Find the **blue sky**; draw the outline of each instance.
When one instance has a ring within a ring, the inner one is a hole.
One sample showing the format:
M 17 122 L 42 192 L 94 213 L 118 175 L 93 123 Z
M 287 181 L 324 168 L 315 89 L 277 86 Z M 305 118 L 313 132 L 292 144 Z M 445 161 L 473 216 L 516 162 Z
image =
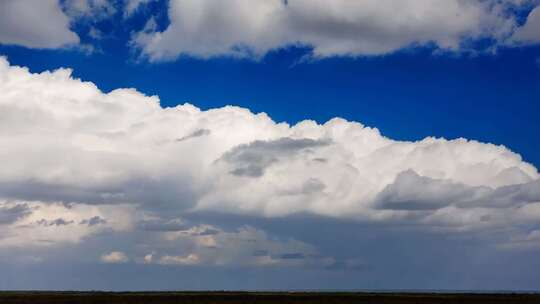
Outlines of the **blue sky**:
M 0 23 L 0 56 L 5 56 L 4 94 L 0 101 L 5 157 L 19 156 L 0 178 L 0 263 L 11 270 L 0 282 L 1 289 L 282 289 L 293 288 L 394 289 L 538 289 L 540 280 L 534 272 L 540 241 L 538 181 L 540 122 L 540 8 L 537 1 L 449 1 L 440 7 L 433 1 L 408 2 L 401 8 L 397 2 L 347 4 L 337 0 L 330 15 L 323 1 L 232 1 L 227 4 L 204 1 L 64 1 L 44 1 L 40 21 L 25 12 L 27 2 L 4 2 L 4 23 Z M 114 94 L 118 88 L 132 88 L 147 96 L 158 95 L 162 108 L 151 108 L 152 100 L 133 91 Z M 62 74 L 36 74 L 61 68 L 72 68 L 71 78 Z M 512 280 L 498 276 L 493 267 L 501 267 Z M 96 84 L 99 92 L 73 78 Z M 62 273 L 50 281 L 43 281 L 49 273 Z M 226 239 L 240 240 L 237 251 Z M 30 72 L 17 72 L 15 66 L 26 66 Z M 175 113 L 161 109 L 179 106 Z M 201 110 L 182 106 L 186 101 Z M 264 111 L 269 118 L 253 115 Z M 253 247 L 246 239 L 262 245 Z M 34 245 L 46 241 L 50 246 Z

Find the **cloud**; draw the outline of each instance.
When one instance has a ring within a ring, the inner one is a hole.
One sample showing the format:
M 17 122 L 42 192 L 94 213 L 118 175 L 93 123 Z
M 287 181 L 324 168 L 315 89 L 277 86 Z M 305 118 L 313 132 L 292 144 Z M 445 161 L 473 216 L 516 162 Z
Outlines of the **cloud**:
M 325 0 L 237 0 L 224 2 L 209 0 L 171 0 L 168 9 L 170 24 L 164 31 L 143 31 L 133 36 L 133 41 L 150 60 L 168 60 L 183 55 L 205 58 L 224 56 L 259 58 L 270 51 L 290 46 L 311 46 L 313 57 L 382 55 L 412 46 L 433 46 L 445 50 L 459 51 L 466 48 L 467 41 L 486 38 L 501 42 L 509 36 L 516 26 L 515 17 L 509 13 L 509 8 L 520 5 L 514 1 L 409 0 L 361 1 L 335 0 L 330 6 Z
M 102 255 L 100 259 L 102 262 L 112 264 L 126 263 L 130 260 L 129 259 L 125 253 L 118 251 L 113 251 L 109 253 Z
M 421 176 L 411 170 L 400 172 L 394 182 L 386 187 L 379 195 L 378 199 L 381 203 L 382 208 L 397 210 L 429 210 L 442 208 L 447 206 L 453 202 L 460 202 L 468 198 L 474 197 L 476 188 L 466 186 L 462 184 L 458 184 L 443 180 L 439 180 Z
M 116 9 L 112 1 L 102 0 L 64 0 L 63 5 L 64 9 L 69 17 L 76 19 L 80 19 L 81 18 L 97 20 L 108 18 L 112 16 L 116 13 Z
M 11 203 L 7 202 L 7 203 L 0 204 L 0 225 L 6 224 L 10 224 L 19 220 L 27 216 L 32 213 L 32 211 L 28 204 L 22 203 Z
M 66 220 L 62 218 L 57 218 L 57 219 L 50 221 L 45 220 L 47 219 L 42 219 L 36 222 L 38 225 L 47 226 L 64 226 L 73 224 L 74 222 L 73 220 L 69 221 Z
M 434 179 L 420 176 L 410 169 L 399 174 L 394 182 L 386 187 L 378 196 L 379 208 L 395 210 L 434 210 L 443 208 L 454 205 L 460 208 L 473 208 L 477 207 L 490 208 L 506 208 L 519 207 L 525 204 L 540 202 L 540 180 L 537 180 L 520 184 L 509 185 L 493 188 L 482 186 L 476 186 L 472 187 L 446 180 Z
M 206 129 L 199 129 L 192 132 L 192 133 L 177 139 L 175 140 L 178 141 L 184 141 L 190 139 L 208 135 L 212 132 L 211 131 Z
M 200 259 L 197 255 L 193 254 L 190 254 L 186 256 L 171 256 L 167 255 L 161 257 L 158 263 L 164 265 L 194 265 L 199 263 Z
M 238 176 L 259 177 L 263 175 L 266 168 L 270 166 L 272 163 L 279 162 L 279 158 L 284 156 L 289 157 L 308 148 L 323 146 L 329 144 L 323 140 L 302 139 L 280 138 L 272 141 L 255 141 L 245 145 L 241 145 L 224 154 L 221 159 L 232 166 L 231 174 Z
M 88 219 L 85 219 L 79 222 L 80 225 L 88 225 L 89 227 L 99 225 L 106 224 L 107 222 L 107 221 L 99 216 L 95 216 Z
M 69 69 L 30 74 L 27 68 L 12 66 L 5 58 L 0 59 L 0 159 L 5 160 L 0 171 L 0 266 L 18 274 L 25 267 L 31 267 L 37 274 L 47 274 L 74 269 L 77 276 L 84 272 L 85 288 L 103 287 L 103 272 L 115 276 L 107 285 L 130 290 L 132 285 L 118 285 L 122 277 L 103 262 L 129 262 L 125 267 L 147 269 L 147 275 L 136 278 L 145 289 L 153 282 L 168 282 L 164 277 L 192 279 L 188 272 L 209 272 L 209 280 L 222 270 L 228 280 L 232 268 L 239 278 L 256 278 L 277 288 L 291 287 L 289 279 L 303 283 L 298 288 L 317 287 L 338 278 L 335 287 L 357 288 L 358 271 L 369 271 L 369 282 L 385 282 L 373 287 L 470 287 L 467 277 L 505 272 L 504 280 L 485 283 L 484 287 L 508 287 L 508 282 L 526 278 L 528 284 L 514 283 L 519 287 L 534 285 L 538 275 L 529 264 L 536 261 L 540 212 L 540 176 L 536 168 L 505 147 L 461 138 L 451 140 L 429 137 L 414 142 L 388 139 L 375 128 L 337 118 L 322 124 L 307 120 L 293 125 L 273 121 L 268 115 L 233 106 L 203 110 L 189 104 L 163 109 L 157 96 L 146 96 L 133 89 L 118 89 L 104 94 L 92 83 L 73 78 Z M 67 284 L 69 277 L 56 276 L 58 281 Z M 31 257 L 39 257 L 39 263 L 27 263 Z M 219 288 L 226 280 L 210 286 Z M 192 285 L 167 286 L 173 289 Z
M 68 205 L 56 203 L 30 202 L 26 203 L 16 202 L 0 202 L 0 249 L 5 250 L 12 248 L 23 248 L 54 247 L 67 244 L 77 244 L 89 237 L 106 232 L 115 233 L 132 229 L 134 218 L 132 206 L 94 206 L 83 204 Z M 98 219 L 109 218 L 106 224 Z
M 132 16 L 142 7 L 155 0 L 126 0 L 124 6 L 124 18 L 128 18 Z
M 530 13 L 525 24 L 520 27 L 517 21 L 520 13 L 527 12 L 536 1 L 490 0 L 485 1 L 439 0 L 412 0 L 358 1 L 336 0 L 330 6 L 324 0 L 236 0 L 225 2 L 210 0 L 171 0 L 166 7 L 170 22 L 164 30 L 158 29 L 154 16 L 149 17 L 146 26 L 138 32 L 134 31 L 130 45 L 138 49 L 142 56 L 154 61 L 169 60 L 185 55 L 201 58 L 224 56 L 257 59 L 272 51 L 293 46 L 310 48 L 310 57 L 319 58 L 335 56 L 362 56 L 383 55 L 407 48 L 421 46 L 433 47 L 440 50 L 457 52 L 474 50 L 474 41 L 491 40 L 494 47 L 534 44 L 539 41 L 536 29 L 538 25 L 539 7 L 534 8 Z M 93 45 L 81 44 L 78 34 L 71 30 L 71 24 L 81 25 L 94 42 L 108 34 L 97 30 L 97 22 L 122 15 L 125 21 L 146 5 L 155 0 L 130 0 L 120 1 L 92 0 L 46 0 L 34 2 L 29 0 L 8 0 L 0 2 L 0 43 L 35 48 L 54 49 L 75 46 L 84 51 L 93 50 Z
M 244 226 L 228 231 L 208 225 L 192 226 L 188 231 L 178 232 L 163 232 L 162 237 L 153 243 L 151 258 L 147 254 L 141 261 L 146 264 L 151 263 L 166 265 L 221 265 L 244 266 L 281 266 L 326 265 L 334 262 L 332 258 L 321 255 L 314 246 L 291 238 L 279 238 L 264 231 L 250 226 Z M 163 242 L 171 242 L 175 244 L 177 249 L 165 246 Z
M 540 218 L 540 176 L 536 168 L 505 147 L 461 138 L 451 140 L 430 137 L 417 141 L 401 141 L 385 137 L 375 128 L 337 118 L 322 124 L 307 120 L 293 125 L 273 121 L 268 115 L 233 106 L 202 111 L 189 103 L 166 109 L 160 106 L 158 97 L 144 95 L 134 89 L 118 89 L 104 94 L 92 83 L 74 79 L 68 69 L 31 74 L 26 68 L 13 66 L 3 57 L 0 63 L 0 156 L 4 161 L 0 177 L 0 257 L 21 252 L 47 260 L 66 255 L 72 263 L 93 262 L 105 252 L 104 259 L 112 262 L 111 249 L 123 253 L 135 267 L 187 265 L 201 268 L 215 266 L 315 269 L 327 271 L 376 271 L 393 260 L 381 253 L 408 249 L 407 254 L 425 260 L 432 256 L 426 244 L 445 236 L 440 242 L 451 247 L 470 237 L 490 250 L 528 237 Z
M 519 44 L 535 44 L 540 43 L 540 6 L 538 6 L 530 12 L 524 25 L 517 29 L 513 35 L 512 40 Z
M 6 0 L 0 2 L 0 43 L 10 45 L 18 45 L 30 48 L 54 49 L 79 44 L 79 38 L 77 34 L 70 30 L 70 19 L 64 14 L 58 0 L 43 0 L 39 1 L 23 0 Z
M 377 129 L 336 118 L 321 125 L 311 121 L 303 121 L 293 126 L 274 122 L 264 113 L 254 114 L 246 109 L 231 106 L 203 111 L 189 104 L 163 109 L 157 97 L 147 97 L 133 89 L 117 89 L 105 95 L 94 84 L 71 78 L 71 71 L 64 69 L 32 75 L 26 68 L 10 66 L 6 59 L 1 59 L 0 65 L 0 131 L 0 157 L 8 160 L 0 173 L 0 196 L 7 200 L 72 203 L 94 205 L 128 205 L 154 213 L 158 216 L 207 211 L 273 217 L 281 217 L 301 213 L 369 221 L 392 220 L 408 218 L 417 211 L 433 212 L 453 206 L 452 216 L 460 216 L 468 208 L 499 208 L 503 212 L 513 212 L 513 207 L 538 201 L 539 174 L 536 168 L 505 147 L 464 139 L 449 140 L 429 137 L 415 142 L 393 140 L 382 135 Z M 143 225 L 150 230 L 173 230 L 182 228 L 182 222 L 156 222 L 150 219 Z

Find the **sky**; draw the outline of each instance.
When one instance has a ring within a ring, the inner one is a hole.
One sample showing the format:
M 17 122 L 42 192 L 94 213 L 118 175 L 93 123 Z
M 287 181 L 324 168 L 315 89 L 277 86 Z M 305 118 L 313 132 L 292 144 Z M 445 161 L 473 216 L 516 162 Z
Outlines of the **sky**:
M 109 290 L 396 290 L 540 290 L 540 174 L 540 122 L 540 2 L 533 0 L 230 0 L 6 0 L 0 2 L 0 267 L 0 289 Z

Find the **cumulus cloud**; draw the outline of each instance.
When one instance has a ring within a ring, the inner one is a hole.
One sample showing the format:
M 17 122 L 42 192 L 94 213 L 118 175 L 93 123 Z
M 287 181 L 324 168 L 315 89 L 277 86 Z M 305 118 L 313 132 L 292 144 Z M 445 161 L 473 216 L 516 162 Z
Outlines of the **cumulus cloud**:
M 520 4 L 515 1 L 408 0 L 362 1 L 337 0 L 330 2 L 322 0 L 237 0 L 224 2 L 211 0 L 171 0 L 168 9 L 170 24 L 164 31 L 142 31 L 134 36 L 133 42 L 152 60 L 172 59 L 180 55 L 188 55 L 204 58 L 224 55 L 228 56 L 258 58 L 270 51 L 293 45 L 312 47 L 314 57 L 378 55 L 385 54 L 407 47 L 422 45 L 433 45 L 441 49 L 457 51 L 464 48 L 467 40 L 486 38 L 501 42 L 507 38 L 516 27 L 515 17 L 507 9 Z
M 5 0 L 0 2 L 0 44 L 17 45 L 33 48 L 42 48 L 46 49 L 59 48 L 79 43 L 79 38 L 77 34 L 70 30 L 70 21 L 63 11 L 58 0 L 42 0 L 38 1 L 26 0 Z
M 129 259 L 125 253 L 118 251 L 112 251 L 112 252 L 105 254 L 101 256 L 100 260 L 105 263 L 115 264 L 122 263 L 126 263 L 130 260 Z
M 105 95 L 91 83 L 71 78 L 69 69 L 32 74 L 25 68 L 10 66 L 6 59 L 1 59 L 0 68 L 0 118 L 1 157 L 8 160 L 0 173 L 0 193 L 3 199 L 102 205 L 123 204 L 154 212 L 192 212 L 209 211 L 277 217 L 300 213 L 308 213 L 331 217 L 376 220 L 406 217 L 417 210 L 432 212 L 453 207 L 452 217 L 471 208 L 499 208 L 503 212 L 513 212 L 512 207 L 538 202 L 538 170 L 505 147 L 463 139 L 449 140 L 429 137 L 416 142 L 396 141 L 383 136 L 377 129 L 341 119 L 334 119 L 320 125 L 312 121 L 303 121 L 293 126 L 274 122 L 264 113 L 254 114 L 246 109 L 231 106 L 203 111 L 189 104 L 163 109 L 157 97 L 148 97 L 132 89 L 117 89 Z M 172 230 L 183 228 L 180 222 L 157 222 L 150 219 L 143 225 L 150 230 Z
M 461 138 L 452 140 L 428 137 L 418 141 L 399 141 L 383 136 L 377 129 L 337 118 L 322 124 L 307 120 L 293 125 L 275 122 L 264 113 L 255 114 L 246 109 L 231 106 L 203 111 L 190 104 L 169 108 L 161 107 L 157 96 L 146 96 L 133 89 L 119 89 L 104 94 L 92 83 L 74 79 L 68 69 L 31 74 L 26 68 L 13 66 L 4 58 L 0 58 L 0 159 L 4 160 L 0 176 L 0 263 L 11 265 L 16 257 L 37 257 L 46 265 L 56 258 L 61 263 L 128 263 L 174 271 L 232 266 L 236 268 L 263 267 L 268 271 L 293 267 L 298 271 L 367 271 L 382 278 L 395 277 L 405 269 L 418 274 L 417 265 L 427 265 L 434 270 L 443 258 L 447 265 L 467 268 L 467 258 L 501 260 L 500 249 L 538 248 L 538 222 L 540 218 L 540 176 L 536 168 L 505 147 Z
M 293 125 L 275 122 L 264 113 L 255 114 L 246 109 L 231 106 L 203 111 L 189 104 L 168 108 L 161 107 L 157 96 L 146 96 L 133 89 L 120 89 L 104 94 L 94 84 L 73 78 L 69 69 L 32 73 L 23 67 L 11 66 L 6 58 L 0 58 L 0 158 L 6 160 L 0 172 L 0 246 L 3 252 L 31 249 L 27 254 L 46 257 L 49 249 L 73 246 L 84 248 L 87 240 L 97 245 L 93 257 L 103 255 L 102 262 L 124 262 L 129 261 L 146 265 L 209 266 L 215 265 L 320 267 L 338 270 L 351 267 L 363 271 L 372 267 L 355 248 L 347 255 L 317 246 L 309 241 L 276 229 L 257 228 L 258 222 L 286 220 L 289 224 L 305 215 L 344 226 L 338 234 L 350 234 L 356 228 L 344 227 L 350 222 L 379 227 L 373 235 L 389 237 L 384 230 L 400 225 L 422 228 L 422 233 L 477 234 L 493 231 L 498 235 L 485 238 L 488 242 L 513 244 L 529 238 L 540 218 L 540 176 L 536 168 L 505 147 L 461 138 L 452 140 L 430 137 L 417 141 L 400 141 L 385 137 L 375 128 L 337 118 L 322 124 L 307 120 Z M 226 217 L 238 217 L 237 221 L 228 221 Z

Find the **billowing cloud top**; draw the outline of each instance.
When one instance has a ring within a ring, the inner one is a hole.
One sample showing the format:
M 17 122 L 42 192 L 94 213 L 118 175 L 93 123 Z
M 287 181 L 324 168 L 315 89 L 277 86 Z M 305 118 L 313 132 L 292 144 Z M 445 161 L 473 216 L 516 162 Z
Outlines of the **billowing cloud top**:
M 269 216 L 282 216 L 306 212 L 325 216 L 370 219 L 406 216 L 411 209 L 428 210 L 436 215 L 438 210 L 452 208 L 458 215 L 473 208 L 510 208 L 538 200 L 538 173 L 536 168 L 522 160 L 520 156 L 504 147 L 463 139 L 450 140 L 430 138 L 415 142 L 396 141 L 385 137 L 376 129 L 337 118 L 320 125 L 312 121 L 303 121 L 293 126 L 274 122 L 265 113 L 255 114 L 246 109 L 231 106 L 203 111 L 189 104 L 163 109 L 157 97 L 147 97 L 133 89 L 118 89 L 106 94 L 90 83 L 71 78 L 69 70 L 65 69 L 37 74 L 30 73 L 24 68 L 11 66 L 3 57 L 0 62 L 0 118 L 1 158 L 7 160 L 0 175 L 0 193 L 4 199 L 89 204 L 133 204 L 150 209 L 166 206 L 187 211 L 207 210 Z

